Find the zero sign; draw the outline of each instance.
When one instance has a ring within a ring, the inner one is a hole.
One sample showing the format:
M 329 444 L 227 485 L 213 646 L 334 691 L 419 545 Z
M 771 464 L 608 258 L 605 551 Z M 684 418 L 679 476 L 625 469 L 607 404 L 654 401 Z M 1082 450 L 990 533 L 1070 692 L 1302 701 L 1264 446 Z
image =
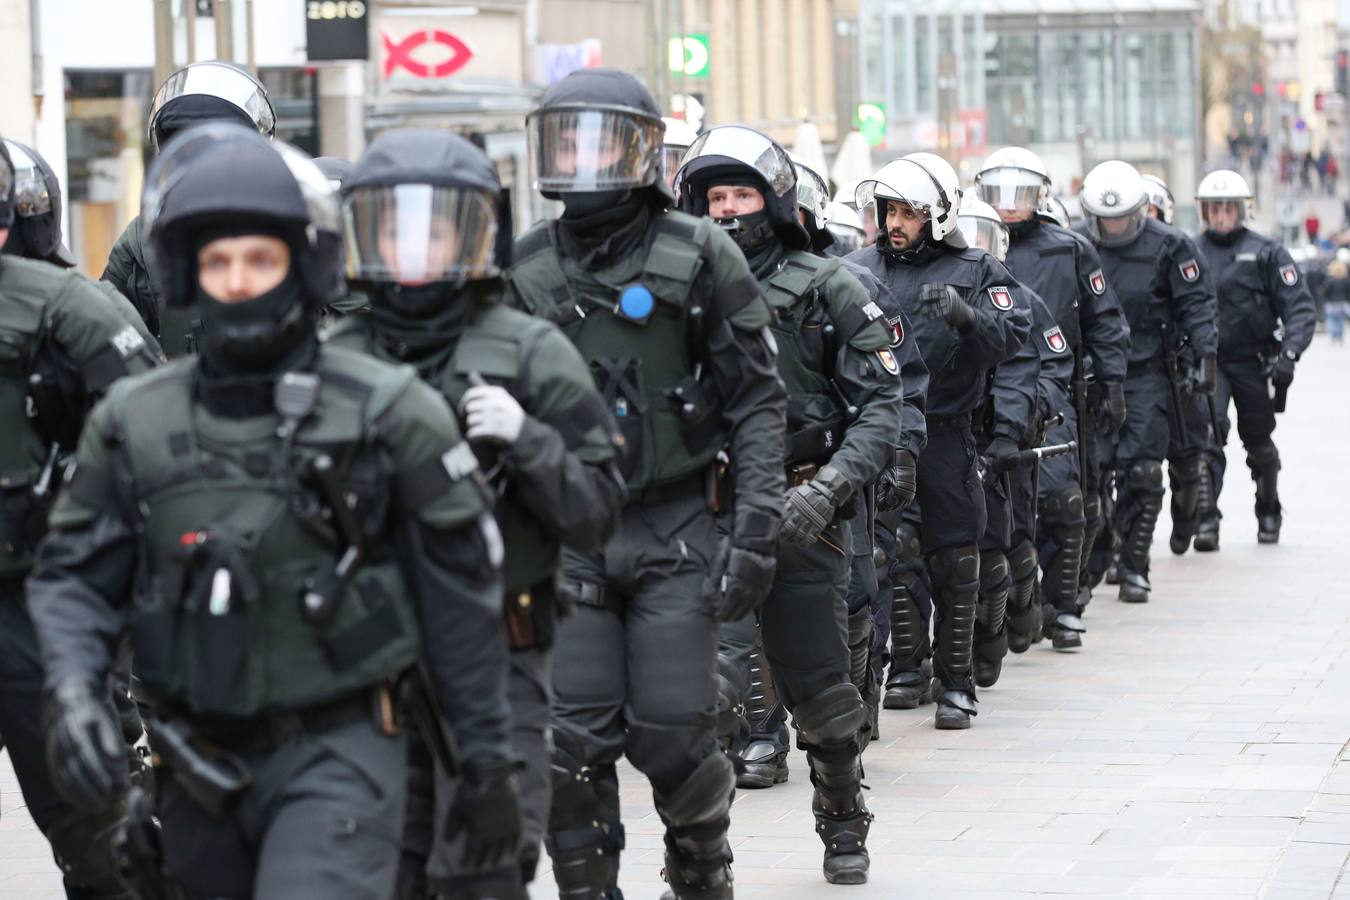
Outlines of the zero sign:
M 367 10 L 367 4 L 361 0 L 310 0 L 307 4 L 307 18 L 314 20 L 360 19 L 365 17 Z

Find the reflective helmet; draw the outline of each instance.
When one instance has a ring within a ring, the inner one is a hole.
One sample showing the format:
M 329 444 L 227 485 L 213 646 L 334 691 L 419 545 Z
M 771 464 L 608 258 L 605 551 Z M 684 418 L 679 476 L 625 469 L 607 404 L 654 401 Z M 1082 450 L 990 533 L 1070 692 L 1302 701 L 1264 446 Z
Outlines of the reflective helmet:
M 335 193 L 340 191 L 345 180 L 350 175 L 353 168 L 353 163 L 345 158 L 337 157 L 316 157 L 313 161 L 320 171 L 324 174 Z
M 1110 160 L 1099 164 L 1091 170 L 1085 178 L 1080 192 L 1080 201 L 1089 232 L 1094 242 L 1107 247 L 1121 246 L 1131 243 L 1142 229 L 1148 198 L 1143 179 L 1132 165 L 1119 160 Z
M 825 230 L 828 217 L 826 209 L 830 199 L 827 181 L 814 170 L 795 158 L 791 160 L 796 170 L 797 179 L 796 194 L 798 207 L 806 213 L 808 230 L 816 234 Z
M 446 130 L 402 129 L 384 132 L 370 144 L 345 181 L 342 192 L 343 232 L 348 280 L 364 286 L 400 286 L 418 288 L 434 285 L 457 287 L 468 281 L 495 278 L 508 263 L 511 234 L 509 211 L 495 167 L 485 154 L 469 140 Z M 427 299 L 444 300 L 445 290 L 434 290 L 411 299 L 410 306 Z
M 59 181 L 47 161 L 31 147 L 6 139 L 4 143 L 14 169 L 14 209 L 16 221 L 5 247 L 7 252 L 35 259 L 44 260 L 70 268 L 75 267 L 75 261 L 62 243 L 61 210 L 61 194 Z
M 958 227 L 969 245 L 985 250 L 1001 262 L 1006 259 L 1010 240 L 1009 227 L 1004 223 L 995 207 L 969 193 L 962 200 L 957 219 Z
M 932 240 L 963 245 L 956 227 L 956 215 L 962 195 L 958 176 L 950 164 L 935 154 L 918 151 L 886 164 L 871 178 L 860 181 L 855 194 L 856 205 L 861 209 L 876 201 L 897 201 L 913 207 L 928 219 Z M 875 213 L 880 233 L 886 233 L 884 204 L 877 202 Z M 957 240 L 948 240 L 953 235 Z
M 856 205 L 856 194 L 858 186 L 858 182 L 851 182 L 839 186 L 836 190 L 832 199 L 832 202 L 841 204 L 859 209 Z
M 735 183 L 737 179 L 744 179 L 754 185 L 763 196 L 768 228 L 787 246 L 794 249 L 806 249 L 810 237 L 797 216 L 797 172 L 786 150 L 765 135 L 746 126 L 718 126 L 703 133 L 689 148 L 676 178 L 675 186 L 681 209 L 695 216 L 709 215 L 707 192 L 713 182 Z M 763 234 L 756 234 L 757 226 L 746 228 L 739 217 L 730 221 L 718 221 L 730 232 L 744 250 L 762 243 Z
M 1217 170 L 1204 176 L 1197 188 L 1196 198 L 1200 205 L 1201 219 L 1208 224 L 1208 207 L 1210 203 L 1229 201 L 1237 203 L 1239 212 L 1238 227 L 1251 220 L 1253 214 L 1252 207 L 1253 194 L 1248 184 L 1240 174 L 1231 170 Z
M 1047 197 L 1045 201 L 1037 210 L 1038 217 L 1045 221 L 1053 222 L 1063 228 L 1070 228 L 1071 220 L 1067 207 L 1060 198 L 1052 195 Z
M 974 182 L 982 200 L 1001 212 L 1022 212 L 1032 216 L 1049 197 L 1050 177 L 1042 161 L 1032 151 L 1019 147 L 1005 147 L 991 154 L 975 177 Z
M 5 229 L 11 226 L 15 218 L 14 199 L 15 171 L 13 164 L 9 157 L 7 142 L 0 140 L 0 229 Z
M 674 196 L 663 177 L 662 150 L 665 127 L 653 94 L 633 76 L 607 67 L 576 70 L 547 88 L 538 107 L 526 116 L 527 137 L 535 174 L 534 186 L 546 196 L 556 199 L 562 193 L 637 189 L 652 186 L 672 201 Z
M 685 120 L 668 117 L 663 117 L 664 129 L 664 137 L 662 155 L 662 170 L 667 183 L 672 182 L 688 148 L 698 137 L 698 131 Z
M 1160 220 L 1169 225 L 1173 224 L 1175 204 L 1173 196 L 1170 190 L 1162 179 L 1155 175 L 1147 174 L 1142 176 L 1150 205 L 1158 209 Z
M 219 119 L 250 125 L 267 138 L 274 137 L 276 121 L 275 111 L 261 82 L 246 70 L 231 62 L 217 60 L 192 63 L 172 73 L 160 87 L 153 100 L 148 125 L 149 141 L 156 151 L 160 150 L 174 134 L 190 126 Z
M 861 248 L 866 240 L 865 225 L 859 213 L 849 205 L 831 201 L 826 208 L 827 229 L 833 236 L 836 244 L 850 252 Z
M 337 199 L 327 179 L 309 157 L 287 144 L 271 142 L 257 132 L 232 122 L 214 121 L 189 128 L 174 137 L 163 149 L 148 172 L 141 205 L 143 227 L 157 265 L 159 295 L 172 306 L 189 305 L 196 297 L 196 243 L 202 230 L 223 227 L 246 233 L 250 227 L 278 230 L 285 238 L 307 299 L 317 308 L 342 297 L 345 288 L 341 273 L 341 231 Z

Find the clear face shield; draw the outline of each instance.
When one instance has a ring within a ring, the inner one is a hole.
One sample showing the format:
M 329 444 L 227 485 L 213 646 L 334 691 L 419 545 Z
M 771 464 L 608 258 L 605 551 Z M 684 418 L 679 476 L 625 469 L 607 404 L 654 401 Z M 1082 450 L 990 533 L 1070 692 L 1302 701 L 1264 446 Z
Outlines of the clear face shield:
M 673 184 L 688 148 L 684 146 L 672 145 L 664 145 L 661 152 L 663 176 L 667 184 Z
M 14 193 L 14 206 L 16 215 L 24 218 L 51 213 L 53 206 L 52 199 L 46 178 L 41 168 L 33 157 L 22 147 L 6 139 L 5 146 L 14 167 L 13 185 Z M 0 194 L 3 194 L 3 186 L 0 186 Z
M 224 62 L 208 61 L 189 65 L 173 73 L 160 88 L 153 101 L 149 119 L 149 141 L 159 151 L 154 125 L 162 109 L 170 102 L 180 97 L 191 95 L 211 96 L 227 101 L 242 110 L 252 121 L 259 132 L 269 137 L 274 134 L 276 122 L 275 112 L 262 84 L 248 72 Z
M 1037 173 L 1024 169 L 1001 167 L 980 173 L 978 186 L 979 198 L 999 212 L 1001 216 L 1016 221 L 1027 221 L 1034 215 L 1042 200 L 1046 185 L 1044 179 Z
M 392 283 L 415 286 L 436 282 L 456 283 L 492 277 L 498 273 L 494 253 L 497 231 L 497 198 L 481 190 L 424 184 L 404 184 L 355 188 L 344 199 L 344 239 L 347 277 L 354 282 Z
M 1147 203 L 1143 206 L 1128 214 L 1116 217 L 1104 217 L 1089 213 L 1085 210 L 1085 219 L 1091 237 L 1099 246 L 1116 247 L 1127 245 L 1133 241 L 1144 227 L 1144 220 L 1147 216 Z
M 1220 234 L 1230 232 L 1243 225 L 1249 220 L 1249 200 L 1238 198 L 1229 198 L 1227 199 L 1206 199 L 1200 201 L 1200 214 L 1208 229 Z
M 537 110 L 527 117 L 528 140 L 535 173 L 535 187 L 541 191 L 564 193 L 630 189 L 655 184 L 662 174 L 663 125 L 659 119 L 642 116 L 629 109 L 596 107 L 551 107 Z
M 810 169 L 799 165 L 796 169 L 797 178 L 796 193 L 798 206 L 814 219 L 814 227 L 818 231 L 826 226 L 827 220 L 826 208 L 829 201 L 828 187 L 820 176 Z
M 1009 246 L 1009 232 L 1007 226 L 1000 222 L 995 222 L 982 216 L 958 215 L 957 227 L 969 245 L 985 250 L 1001 262 L 1005 260 Z

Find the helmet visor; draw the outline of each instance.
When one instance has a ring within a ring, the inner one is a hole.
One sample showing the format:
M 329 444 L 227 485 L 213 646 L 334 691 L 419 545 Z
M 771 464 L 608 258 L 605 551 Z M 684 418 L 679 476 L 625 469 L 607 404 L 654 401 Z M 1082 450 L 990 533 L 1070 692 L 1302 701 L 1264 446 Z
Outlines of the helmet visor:
M 797 175 L 796 197 L 798 206 L 816 218 L 817 227 L 823 227 L 826 220 L 826 208 L 829 201 L 829 190 L 823 179 L 811 169 L 800 165 L 796 167 Z
M 11 141 L 6 140 L 5 145 L 14 167 L 14 205 L 16 214 L 20 217 L 28 217 L 46 214 L 52 212 L 52 200 L 45 175 L 36 161 L 26 149 Z
M 1099 245 L 1109 247 L 1123 246 L 1132 242 L 1142 230 L 1147 213 L 1144 208 L 1138 208 L 1127 215 L 1115 217 L 1105 217 L 1085 212 L 1085 218 L 1091 238 Z
M 680 167 L 681 163 L 688 148 L 682 146 L 664 145 L 662 151 L 662 173 L 667 182 L 673 181 Z
M 246 71 L 229 64 L 211 61 L 191 64 L 173 73 L 160 88 L 154 99 L 149 119 L 151 141 L 156 142 L 154 123 L 164 106 L 177 98 L 190 95 L 213 96 L 233 104 L 245 113 L 260 133 L 269 137 L 274 134 L 276 121 L 274 110 L 261 83 Z
M 1007 227 L 982 216 L 957 216 L 957 226 L 969 245 L 984 250 L 1002 261 L 1006 258 L 1009 237 Z
M 1210 229 L 1221 232 L 1231 230 L 1245 223 L 1248 217 L 1249 200 L 1232 198 L 1230 199 L 1205 199 L 1200 201 L 1200 211 L 1202 219 Z
M 699 136 L 689 148 L 684 158 L 684 166 L 698 159 L 721 157 L 743 164 L 757 172 L 776 196 L 783 197 L 795 188 L 798 174 L 786 151 L 768 137 L 752 129 L 736 126 L 723 126 L 711 130 Z
M 1023 169 L 1003 167 L 980 173 L 978 186 L 980 199 L 1002 212 L 1019 212 L 1033 215 L 1040 202 L 1045 183 L 1039 174 Z
M 347 278 L 356 281 L 417 285 L 435 282 L 454 282 L 491 277 L 497 274 L 493 251 L 497 232 L 496 200 L 486 192 L 473 189 L 423 184 L 401 184 L 355 188 L 345 198 L 343 210 Z
M 660 174 L 663 130 L 660 120 L 617 109 L 568 107 L 548 107 L 534 111 L 527 120 L 528 139 L 535 172 L 535 187 L 543 191 L 568 192 L 600 191 L 640 187 L 655 184 Z

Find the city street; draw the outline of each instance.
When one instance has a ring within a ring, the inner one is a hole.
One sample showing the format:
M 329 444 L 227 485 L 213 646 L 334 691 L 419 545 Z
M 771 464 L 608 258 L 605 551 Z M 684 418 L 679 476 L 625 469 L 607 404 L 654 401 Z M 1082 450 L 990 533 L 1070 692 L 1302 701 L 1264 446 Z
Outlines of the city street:
M 821 846 L 814 833 L 804 759 L 794 754 L 790 783 L 768 791 L 738 793 L 732 824 L 739 898 L 1022 896 L 1037 894 L 1170 897 L 1350 898 L 1350 578 L 1350 465 L 1350 348 L 1334 348 L 1320 335 L 1301 366 L 1277 437 L 1284 456 L 1285 530 L 1279 547 L 1256 545 L 1251 486 L 1240 449 L 1232 453 L 1220 554 L 1177 558 L 1166 551 L 1167 521 L 1158 528 L 1152 603 L 1124 606 L 1103 586 L 1088 611 L 1085 649 L 1075 654 L 1054 653 L 1044 643 L 1009 661 L 998 687 L 980 693 L 980 714 L 969 732 L 937 732 L 931 728 L 931 710 L 882 713 L 881 738 L 865 755 L 873 824 L 871 882 L 863 888 L 829 888 L 820 875 Z M 63 895 L 45 844 L 31 825 L 7 763 L 0 763 L 0 896 L 9 900 L 55 900 Z M 660 895 L 661 828 L 640 775 L 623 769 L 628 844 L 621 883 L 628 897 L 646 900 Z M 546 872 L 534 897 L 555 897 Z

